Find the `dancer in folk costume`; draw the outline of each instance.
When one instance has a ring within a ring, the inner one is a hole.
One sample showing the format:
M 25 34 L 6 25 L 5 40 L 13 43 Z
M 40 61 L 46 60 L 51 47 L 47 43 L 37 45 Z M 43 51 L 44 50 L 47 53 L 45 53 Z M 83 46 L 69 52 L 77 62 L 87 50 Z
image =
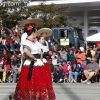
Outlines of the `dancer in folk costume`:
M 32 18 L 28 18 L 28 19 L 23 21 L 19 21 L 19 25 L 20 23 L 21 25 L 26 27 L 25 28 L 23 35 L 22 33 L 21 42 L 21 48 L 20 49 L 23 57 L 23 45 L 22 45 L 26 39 L 28 35 L 27 33 L 33 28 L 31 27 L 35 27 L 34 26 L 38 28 L 39 27 L 43 25 L 43 20 L 39 19 Z M 10 95 L 9 98 L 11 100 L 13 100 L 13 96 L 15 95 Z M 32 100 L 34 100 L 33 98 Z M 35 39 L 34 38 L 34 40 L 35 40 Z M 20 70 L 19 69 L 19 71 L 20 71 Z M 50 74 L 49 75 L 50 77 Z M 49 79 L 50 79 L 50 78 L 49 77 Z
M 27 59 L 24 62 L 23 67 L 22 65 L 22 70 L 20 74 L 19 80 L 17 84 L 14 96 L 14 100 L 55 100 L 55 96 L 52 86 L 52 82 L 50 78 L 51 77 L 49 73 L 48 72 L 48 66 L 46 66 L 46 60 L 42 60 L 39 58 L 42 58 L 41 48 L 38 44 L 33 41 L 36 37 L 37 35 L 36 28 L 33 27 L 31 31 L 28 34 L 28 36 L 26 40 L 22 43 L 23 47 L 23 51 L 24 57 Z
M 24 32 L 21 37 L 21 44 L 26 40 L 27 36 L 28 36 L 27 33 L 28 32 L 33 28 L 31 27 L 35 27 L 38 28 L 42 26 L 43 24 L 43 20 L 42 19 L 34 18 L 28 17 L 30 18 L 26 18 L 28 19 L 22 21 L 18 21 L 19 24 L 25 27 L 24 30 Z M 23 55 L 23 51 L 22 53 L 23 49 L 23 46 L 21 45 L 20 48 L 21 54 Z M 23 57 L 22 57 L 21 62 L 21 66 L 23 62 Z M 21 68 L 20 67 L 20 69 L 21 69 Z
M 49 46 L 47 40 L 46 42 L 46 38 L 52 35 L 52 30 L 48 28 L 42 28 L 37 31 L 39 36 L 45 37 L 44 38 L 45 40 L 44 44 L 46 47 L 46 52 L 50 51 L 49 50 Z
M 39 28 L 40 27 L 43 25 L 43 20 L 38 18 L 32 18 L 31 17 L 27 18 L 27 19 L 22 21 L 18 21 L 19 24 L 23 26 L 24 26 L 24 32 L 21 37 L 21 44 L 26 40 L 26 39 L 28 35 L 27 34 L 32 28 L 33 27 Z M 22 55 L 21 59 L 21 65 L 19 69 L 18 70 L 20 74 L 22 66 L 24 58 L 24 57 Z M 23 55 L 23 46 L 21 45 L 20 48 L 21 54 Z
M 48 42 L 46 41 L 46 37 L 48 37 L 52 35 L 52 30 L 48 28 L 42 28 L 36 32 L 38 33 L 38 36 L 40 36 L 40 39 L 38 40 L 42 41 L 43 38 L 44 42 L 42 42 L 43 56 L 43 58 L 47 59 L 48 56 L 49 58 L 49 51 Z M 48 73 L 51 74 L 51 72 L 50 67 L 48 63 L 45 63 L 47 70 L 48 68 Z M 52 75 L 50 75 L 51 77 L 50 78 L 52 79 Z M 41 47 L 41 46 L 40 45 L 40 47 Z
M 50 73 L 48 73 L 48 67 L 46 67 L 46 60 L 40 60 L 41 57 L 42 59 L 43 50 L 41 54 L 41 47 L 33 40 L 36 38 L 37 32 L 36 28 L 34 27 L 33 26 L 32 30 L 31 30 L 27 33 L 28 35 L 27 39 L 22 43 L 23 49 L 23 51 L 22 51 L 25 58 L 25 60 L 23 64 L 19 79 L 18 83 L 17 84 L 14 96 L 14 100 L 55 100 L 55 96 L 52 86 L 52 82 L 50 78 Z

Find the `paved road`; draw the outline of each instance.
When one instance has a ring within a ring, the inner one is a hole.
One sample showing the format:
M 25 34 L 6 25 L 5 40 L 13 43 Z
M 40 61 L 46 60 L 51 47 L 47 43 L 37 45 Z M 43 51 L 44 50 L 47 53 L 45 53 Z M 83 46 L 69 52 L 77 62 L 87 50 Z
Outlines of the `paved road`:
M 55 83 L 57 84 L 53 84 L 57 99 L 55 100 L 100 100 L 100 83 L 96 84 L 96 83 L 88 85 L 86 84 L 76 83 L 78 84 L 74 83 Z M 0 83 L 0 100 L 8 100 L 8 95 L 12 93 L 14 91 L 15 87 L 16 84 L 10 83 Z

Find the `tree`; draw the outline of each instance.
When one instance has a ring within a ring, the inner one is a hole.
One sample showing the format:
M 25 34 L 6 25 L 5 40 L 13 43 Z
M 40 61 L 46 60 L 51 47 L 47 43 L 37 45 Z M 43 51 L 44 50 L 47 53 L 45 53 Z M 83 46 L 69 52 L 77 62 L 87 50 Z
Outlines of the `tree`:
M 1 11 L 0 12 L 0 20 L 2 20 L 2 24 L 5 26 L 9 27 L 10 28 L 16 25 L 18 20 L 25 19 L 29 16 L 23 16 L 23 13 L 25 13 L 25 15 L 28 15 L 28 13 L 25 8 L 26 6 L 26 4 L 22 1 L 18 2 L 18 4 L 19 5 L 9 5 L 7 4 L 8 0 L 2 0 L 2 4 L 4 5 L 0 6 Z M 18 1 L 12 0 L 9 1 L 14 3 Z
M 61 5 L 49 4 L 51 5 L 46 5 L 45 0 L 41 3 L 41 4 L 37 6 L 33 6 L 29 7 L 30 10 L 28 11 L 34 11 L 31 13 L 32 17 L 38 17 L 44 20 L 44 26 L 42 27 L 51 27 L 56 26 L 67 25 L 67 16 L 70 11 L 71 7 L 68 8 L 68 10 L 67 8 L 65 12 L 61 13 L 60 10 L 62 7 Z
M 0 15 L 0 19 L 2 19 L 5 24 L 6 22 L 6 26 L 8 26 L 10 28 L 17 24 L 18 19 L 19 20 L 22 20 L 27 18 L 31 16 L 31 17 L 36 18 L 40 18 L 44 20 L 44 26 L 42 27 L 50 27 L 50 28 L 54 26 L 68 25 L 67 24 L 67 17 L 66 17 L 70 11 L 70 6 L 68 9 L 67 8 L 65 12 L 61 13 L 60 10 L 62 7 L 61 5 L 49 4 L 51 5 L 46 5 L 45 0 L 42 0 L 44 1 L 39 4 L 41 5 L 34 6 L 30 6 L 28 7 L 24 1 L 23 3 L 23 0 L 19 2 L 19 5 L 13 6 L 8 6 L 2 7 L 1 5 L 0 9 L 1 9 Z M 5 0 L 3 0 L 4 3 Z M 13 2 L 15 1 L 13 0 L 12 0 Z

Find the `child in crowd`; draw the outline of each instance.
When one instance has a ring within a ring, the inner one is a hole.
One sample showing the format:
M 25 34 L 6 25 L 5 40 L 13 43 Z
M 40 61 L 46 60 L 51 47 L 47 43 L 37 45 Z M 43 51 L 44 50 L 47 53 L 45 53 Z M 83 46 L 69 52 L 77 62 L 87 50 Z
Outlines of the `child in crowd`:
M 66 63 L 66 61 L 61 61 L 63 62 L 59 62 L 57 67 L 56 68 L 56 74 L 55 72 L 54 77 L 56 81 L 57 82 L 61 83 L 64 82 L 64 77 L 67 73 L 68 75 L 68 67 Z
M 68 66 L 66 62 L 67 61 L 62 61 L 62 65 L 60 71 L 62 72 L 58 74 L 61 74 L 59 75 L 60 77 L 59 83 L 60 82 L 64 81 L 64 76 L 67 75 L 68 75 Z M 62 76 L 62 77 L 61 78 L 61 76 Z
M 62 65 L 61 70 L 64 74 L 68 74 L 68 67 L 66 61 L 62 61 Z
M 58 56 L 56 52 L 54 50 L 51 57 L 52 63 L 54 66 L 54 72 L 55 74 L 55 70 L 58 64 L 57 61 L 58 63 Z

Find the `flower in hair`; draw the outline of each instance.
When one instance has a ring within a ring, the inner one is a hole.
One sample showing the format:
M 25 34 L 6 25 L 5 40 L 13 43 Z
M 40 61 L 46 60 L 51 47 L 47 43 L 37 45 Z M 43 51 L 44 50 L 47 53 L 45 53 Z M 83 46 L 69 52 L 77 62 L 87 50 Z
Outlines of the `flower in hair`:
M 31 26 L 26 26 L 27 31 L 31 31 L 33 27 Z

